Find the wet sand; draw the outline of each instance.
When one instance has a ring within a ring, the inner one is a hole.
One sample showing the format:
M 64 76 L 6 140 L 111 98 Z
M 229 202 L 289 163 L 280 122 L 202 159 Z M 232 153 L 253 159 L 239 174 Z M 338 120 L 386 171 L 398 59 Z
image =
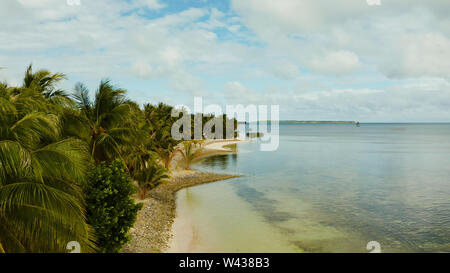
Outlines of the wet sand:
M 219 174 L 204 172 L 193 170 L 184 170 L 180 167 L 184 164 L 181 156 L 175 156 L 171 165 L 171 177 L 168 182 L 157 187 L 150 192 L 147 199 L 139 202 L 145 203 L 143 207 L 138 213 L 137 219 L 134 226 L 130 231 L 131 242 L 124 247 L 123 252 L 128 253 L 151 253 L 166 252 L 170 247 L 170 240 L 172 236 L 172 227 L 175 216 L 176 202 L 175 193 L 181 189 L 207 183 L 238 177 L 237 175 Z M 241 142 L 243 140 L 220 140 L 214 141 L 208 140 L 203 146 L 204 156 L 212 156 L 214 155 L 234 152 L 225 146 Z

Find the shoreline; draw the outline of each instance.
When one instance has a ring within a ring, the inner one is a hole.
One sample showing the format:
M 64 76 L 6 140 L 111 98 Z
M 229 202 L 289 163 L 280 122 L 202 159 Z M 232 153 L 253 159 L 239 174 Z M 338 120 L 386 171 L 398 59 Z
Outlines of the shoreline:
M 176 193 L 181 189 L 208 183 L 239 177 L 240 175 L 221 174 L 191 170 L 180 170 L 179 165 L 182 165 L 183 161 L 182 156 L 174 157 L 171 166 L 175 167 L 171 172 L 171 177 L 168 182 L 161 185 L 150 191 L 146 199 L 137 201 L 144 204 L 142 209 L 138 212 L 137 220 L 129 232 L 131 239 L 130 243 L 124 246 L 122 252 L 127 253 L 158 253 L 165 252 L 169 249 L 172 236 L 173 238 L 172 228 L 176 214 Z M 226 146 L 244 142 L 246 140 L 235 139 L 231 140 L 211 140 L 204 143 L 204 154 L 201 158 L 223 154 L 233 153 L 233 150 L 225 147 Z

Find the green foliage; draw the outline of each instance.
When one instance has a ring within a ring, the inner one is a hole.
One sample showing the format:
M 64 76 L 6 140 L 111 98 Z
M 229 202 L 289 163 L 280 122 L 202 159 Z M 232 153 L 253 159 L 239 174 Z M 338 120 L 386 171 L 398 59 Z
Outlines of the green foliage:
M 139 190 L 139 196 L 141 199 L 145 199 L 148 192 L 150 190 L 161 184 L 164 180 L 170 178 L 167 174 L 168 171 L 166 169 L 155 162 L 150 162 L 149 166 L 142 169 L 137 172 L 135 178 L 138 182 Z
M 146 126 L 145 128 L 149 133 L 150 135 L 148 148 L 157 153 L 163 162 L 166 169 L 169 169 L 171 160 L 172 160 L 178 150 L 175 148 L 180 141 L 173 139 L 171 135 L 171 130 L 173 123 L 177 121 L 178 117 L 172 117 L 172 113 L 173 107 L 163 103 L 159 103 L 158 105 L 154 105 L 148 104 L 144 105 L 144 113 Z
M 202 151 L 203 149 L 201 147 L 197 148 L 196 147 L 198 143 L 197 140 L 192 140 L 190 141 L 186 141 L 182 142 L 183 146 L 182 154 L 185 161 L 185 168 L 186 170 L 190 170 L 190 164 L 196 159 L 202 155 Z
M 98 165 L 94 168 L 84 191 L 87 205 L 87 212 L 88 222 L 94 229 L 97 239 L 97 245 L 100 252 L 109 253 L 119 252 L 124 244 L 129 241 L 128 231 L 133 225 L 136 219 L 138 210 L 142 207 L 142 204 L 135 204 L 131 197 L 135 190 L 132 184 L 131 177 L 125 170 L 124 164 L 119 160 L 114 160 L 109 166 L 104 162 Z
M 77 139 L 69 138 L 63 134 L 60 119 L 58 114 L 65 106 L 50 98 L 55 91 L 54 84 L 62 78 L 63 74 L 52 74 L 44 70 L 33 73 L 30 65 L 26 73 L 23 87 L 10 87 L 6 84 L 0 84 L 0 252 L 66 252 L 66 244 L 71 241 L 78 241 L 83 252 L 93 251 L 92 235 L 89 227 L 85 221 L 84 201 L 80 186 L 84 182 L 87 170 L 91 162 L 85 143 Z
M 140 205 L 135 205 L 130 197 L 134 189 L 130 176 L 138 180 L 141 197 L 149 190 L 167 178 L 167 171 L 160 166 L 162 160 L 166 170 L 177 152 L 181 152 L 186 162 L 186 169 L 200 154 L 202 141 L 186 142 L 180 147 L 180 141 L 174 140 L 171 135 L 172 124 L 179 118 L 171 116 L 173 107 L 162 103 L 156 105 L 146 104 L 142 110 L 139 105 L 126 97 L 126 90 L 114 87 L 108 80 L 101 81 L 94 96 L 90 98 L 88 89 L 82 84 L 77 84 L 73 95 L 69 96 L 56 85 L 67 76 L 63 74 L 42 70 L 33 71 L 31 64 L 26 70 L 22 84 L 16 88 L 0 82 L 0 252 L 65 252 L 68 241 L 79 241 L 83 252 L 95 251 L 93 240 L 97 239 L 101 252 L 117 252 L 128 239 L 127 232 L 135 220 Z M 203 125 L 215 116 L 203 115 Z M 88 223 L 93 224 L 97 238 L 95 238 Z M 88 173 L 93 167 L 97 164 L 87 180 Z
M 136 129 L 134 125 L 132 112 L 135 105 L 125 97 L 126 90 L 113 87 L 109 80 L 102 80 L 96 92 L 93 101 L 89 96 L 89 91 L 82 83 L 76 84 L 74 98 L 79 109 L 80 131 L 87 132 L 87 139 L 85 139 L 89 144 L 91 154 L 97 164 L 102 161 L 111 161 L 117 158 L 121 158 L 126 147 L 134 145 L 135 136 Z

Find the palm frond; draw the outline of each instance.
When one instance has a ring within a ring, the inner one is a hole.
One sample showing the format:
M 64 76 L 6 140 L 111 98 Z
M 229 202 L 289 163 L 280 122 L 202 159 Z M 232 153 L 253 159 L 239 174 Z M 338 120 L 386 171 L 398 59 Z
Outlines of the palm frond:
M 87 169 L 91 163 L 86 143 L 79 140 L 73 139 L 66 139 L 52 143 L 33 152 L 33 156 L 38 161 L 43 173 L 51 179 L 58 179 L 72 181 L 74 184 L 85 180 Z
M 5 185 L 11 182 L 11 177 L 19 178 L 32 176 L 34 172 L 32 166 L 32 157 L 31 153 L 18 143 L 13 141 L 8 140 L 4 141 L 0 141 L 0 186 Z
M 54 141 L 58 138 L 60 131 L 60 126 L 58 117 L 54 115 L 45 114 L 43 113 L 35 112 L 26 115 L 21 119 L 16 122 L 11 128 L 11 131 L 14 135 L 15 139 L 21 143 L 26 147 L 31 148 L 36 148 L 39 143 L 50 143 Z

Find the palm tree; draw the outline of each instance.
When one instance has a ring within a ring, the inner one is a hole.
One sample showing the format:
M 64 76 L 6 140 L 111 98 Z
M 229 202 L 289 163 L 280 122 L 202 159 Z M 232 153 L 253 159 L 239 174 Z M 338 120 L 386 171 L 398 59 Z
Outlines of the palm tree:
M 133 104 L 124 97 L 126 90 L 115 88 L 111 85 L 109 80 L 102 80 L 97 91 L 96 91 L 94 100 L 90 99 L 88 90 L 82 83 L 76 84 L 74 97 L 81 112 L 81 123 L 85 125 L 89 133 L 87 141 L 89 144 L 90 152 L 96 163 L 103 161 L 110 161 L 117 157 L 121 157 L 124 147 L 131 145 L 135 139 L 134 137 L 136 130 L 130 126 L 133 124 L 131 112 Z
M 64 252 L 68 241 L 77 241 L 81 244 L 83 252 L 92 251 L 94 247 L 92 233 L 85 220 L 84 203 L 82 193 L 79 186 L 85 179 L 87 169 L 91 163 L 87 147 L 82 141 L 70 138 L 64 138 L 61 134 L 61 125 L 58 116 L 25 108 L 35 96 L 27 97 L 28 92 L 27 87 L 21 88 L 10 88 L 3 83 L 0 87 L 0 252 Z
M 200 157 L 202 152 L 202 148 L 195 149 L 196 143 L 195 145 L 194 141 L 185 141 L 181 144 L 183 144 L 183 147 L 182 154 L 184 158 L 185 162 L 185 168 L 186 170 L 190 170 L 190 165 L 196 158 Z
M 136 173 L 145 168 L 151 163 L 149 162 L 156 162 L 156 160 L 155 160 L 158 156 L 156 153 L 150 150 L 146 149 L 145 145 L 139 145 L 137 146 L 133 146 L 128 148 L 127 150 L 127 154 L 126 159 L 128 171 L 129 171 L 132 178 L 134 179 L 136 174 Z
M 170 164 L 173 158 L 180 150 L 175 147 L 180 142 L 172 138 L 171 133 L 171 129 L 173 124 L 178 118 L 171 115 L 173 107 L 160 102 L 157 106 L 156 106 L 147 103 L 144 107 L 145 121 L 147 125 L 147 129 L 150 131 L 151 137 L 151 149 L 156 152 L 164 163 L 165 168 L 168 169 L 170 168 Z
M 22 86 L 22 92 L 26 91 L 30 92 L 34 92 L 42 96 L 49 102 L 48 105 L 50 107 L 60 107 L 73 106 L 73 102 L 67 94 L 62 90 L 57 88 L 56 86 L 61 80 L 66 79 L 66 75 L 61 73 L 51 73 L 50 71 L 42 69 L 37 71 L 38 72 L 33 72 L 32 65 L 30 64 L 27 69 L 24 78 Z
M 179 151 L 180 152 L 182 151 L 178 148 L 176 146 L 178 142 L 172 138 L 170 131 L 167 128 L 168 126 L 164 128 L 160 128 L 155 132 L 158 132 L 158 138 L 154 137 L 152 139 L 152 148 L 159 156 L 164 163 L 165 168 L 169 171 L 171 161 Z
M 181 152 L 181 150 L 172 146 L 170 146 L 166 148 L 166 149 L 158 147 L 159 148 L 155 148 L 156 152 L 164 163 L 164 167 L 168 170 L 170 169 L 170 165 L 173 159 L 178 152 Z
M 154 163 L 139 171 L 138 171 L 135 177 L 138 182 L 139 190 L 139 195 L 142 200 L 146 198 L 148 191 L 154 188 L 160 184 L 163 183 L 164 179 L 168 179 L 167 170 L 163 168 L 156 163 Z
M 33 74 L 32 67 L 31 63 L 27 68 L 23 82 L 23 88 L 27 88 L 38 87 L 39 91 L 47 96 L 51 96 L 52 91 L 54 91 L 56 83 L 65 78 L 65 74 L 60 73 L 56 73 L 52 74 L 50 71 L 44 70 L 40 70 L 34 73 Z

